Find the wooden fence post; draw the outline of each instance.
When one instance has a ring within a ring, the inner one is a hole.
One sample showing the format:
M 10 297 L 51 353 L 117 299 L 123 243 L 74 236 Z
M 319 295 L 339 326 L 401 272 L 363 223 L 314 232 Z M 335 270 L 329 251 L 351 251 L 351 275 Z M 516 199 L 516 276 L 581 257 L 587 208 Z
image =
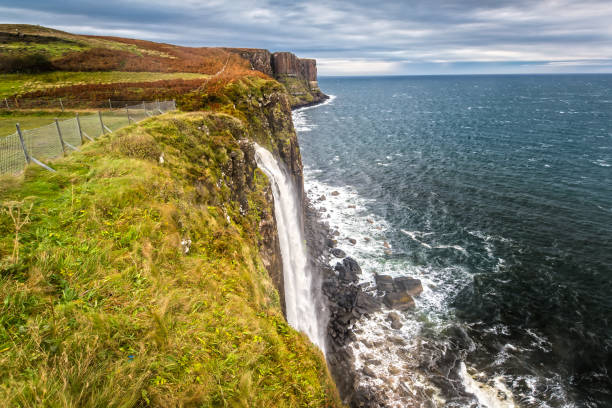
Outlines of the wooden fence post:
M 66 154 L 64 141 L 62 135 L 61 130 L 59 124 L 59 122 L 57 118 L 55 118 L 55 122 L 57 130 L 61 145 L 64 156 Z
M 25 157 L 27 164 L 31 163 L 30 162 L 30 157 L 27 150 L 20 126 L 17 122 L 16 127 L 17 131 Z

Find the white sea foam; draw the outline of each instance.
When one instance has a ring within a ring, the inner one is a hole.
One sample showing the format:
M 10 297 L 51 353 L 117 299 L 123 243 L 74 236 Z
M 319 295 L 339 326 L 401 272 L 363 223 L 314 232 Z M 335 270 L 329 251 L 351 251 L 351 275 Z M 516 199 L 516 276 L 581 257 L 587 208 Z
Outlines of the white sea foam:
M 512 394 L 505 384 L 503 377 L 499 376 L 493 379 L 493 384 L 489 384 L 485 382 L 477 381 L 474 377 L 469 374 L 465 365 L 462 361 L 461 363 L 460 368 L 460 376 L 462 379 L 463 385 L 466 391 L 476 396 L 476 397 L 481 404 L 488 408 L 512 408 L 517 406 L 513 399 Z M 486 380 L 486 376 L 483 374 L 479 375 Z
M 294 127 L 297 132 L 307 132 L 311 131 L 316 128 L 316 125 L 307 121 L 304 111 L 332 103 L 337 96 L 331 95 L 330 94 L 330 98 L 318 105 L 310 106 L 299 108 L 293 111 L 293 119 Z
M 611 167 L 612 165 L 606 161 L 602 159 L 599 159 L 592 162 L 592 163 L 599 166 L 604 167 Z

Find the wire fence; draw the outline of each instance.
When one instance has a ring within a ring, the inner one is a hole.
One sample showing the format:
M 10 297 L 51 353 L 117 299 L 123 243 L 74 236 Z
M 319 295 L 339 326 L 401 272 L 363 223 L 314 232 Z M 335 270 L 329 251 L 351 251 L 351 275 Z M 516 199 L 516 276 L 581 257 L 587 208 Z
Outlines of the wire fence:
M 165 101 L 161 102 L 140 102 L 134 105 L 107 111 L 99 111 L 93 114 L 81 115 L 76 114 L 75 118 L 60 121 L 56 119 L 52 124 L 29 130 L 21 130 L 19 124 L 16 125 L 16 133 L 0 138 L 0 174 L 13 174 L 22 171 L 28 163 L 35 163 L 51 171 L 55 171 L 44 162 L 63 156 L 74 150 L 79 150 L 79 147 L 88 141 L 92 141 L 104 134 L 113 132 L 132 123 L 139 122 L 149 117 L 177 109 L 174 101 Z
M 0 98 L 0 109 L 5 111 L 25 109 L 40 109 L 59 110 L 63 111 L 66 109 L 81 109 L 85 108 L 92 109 L 112 109 L 121 108 L 141 103 L 141 101 L 127 100 L 97 99 L 98 100 L 87 99 L 48 97 L 33 97 L 29 98 L 13 97 Z

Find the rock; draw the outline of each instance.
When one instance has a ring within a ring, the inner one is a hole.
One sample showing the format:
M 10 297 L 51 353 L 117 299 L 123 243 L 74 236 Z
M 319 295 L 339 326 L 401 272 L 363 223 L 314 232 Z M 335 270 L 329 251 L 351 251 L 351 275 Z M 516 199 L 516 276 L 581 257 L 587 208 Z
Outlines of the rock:
M 399 291 L 395 292 L 388 293 L 384 296 L 383 301 L 387 307 L 399 310 L 410 310 L 415 308 L 415 304 L 414 300 L 411 296 L 407 291 Z
M 376 274 L 375 277 L 376 284 L 379 291 L 390 292 L 394 292 L 395 288 L 393 283 L 394 281 L 392 277 L 387 275 L 382 275 Z
M 346 253 L 342 250 L 338 248 L 334 248 L 330 250 L 330 252 L 334 257 L 339 258 L 344 258 L 346 257 Z
M 368 223 L 373 224 L 374 222 L 372 219 L 368 218 L 367 221 Z
M 366 293 L 362 292 L 358 292 L 356 298 L 355 302 L 355 306 L 356 310 L 362 314 L 367 313 L 372 313 L 380 309 L 381 304 L 379 298 L 376 298 Z
M 386 320 L 391 322 L 391 327 L 396 330 L 400 329 L 403 326 L 401 322 L 401 319 L 398 313 L 394 312 L 390 312 L 389 314 L 388 312 L 387 318 Z
M 356 207 L 357 206 L 350 204 L 352 205 L 348 205 L 348 208 L 355 209 Z
M 357 274 L 361 274 L 362 271 L 359 265 L 354 259 L 350 257 L 346 257 L 343 261 L 344 266 L 349 270 L 354 273 Z
M 388 249 L 390 249 L 390 244 L 386 241 L 384 241 L 383 246 Z
M 340 193 L 338 191 L 334 191 L 330 193 L 332 194 L 330 195 L 335 196 L 339 196 Z
M 324 201 L 326 200 L 326 196 L 325 195 L 321 195 L 318 199 L 320 201 Z
M 329 239 L 326 239 L 326 245 L 331 248 L 334 248 L 337 244 L 337 240 L 331 239 L 327 238 Z
M 343 263 L 337 262 L 334 269 L 339 272 L 339 276 L 342 281 L 349 282 L 358 282 L 357 272 L 351 268 L 352 264 L 349 262 L 347 267 L 346 260 L 352 258 L 344 258 Z M 359 269 L 359 273 L 361 272 Z
M 335 236 L 339 236 L 340 234 L 341 233 L 337 230 L 336 230 L 332 232 L 332 235 Z
M 376 377 L 376 373 L 369 367 L 368 366 L 364 366 L 362 370 L 363 374 L 369 377 L 375 378 Z
M 351 244 L 355 245 L 357 241 L 356 240 L 356 239 L 351 238 L 347 238 L 347 239 Z
M 318 211 L 322 212 L 326 212 L 328 210 L 324 207 L 323 207 Z
M 381 359 L 371 358 L 367 360 L 366 363 L 367 364 L 371 366 L 379 366 L 381 363 Z
M 392 366 L 389 367 L 388 370 L 391 375 L 396 375 L 400 373 L 400 372 L 399 368 L 396 367 L 392 365 Z
M 387 255 L 391 255 L 392 253 L 392 251 L 388 249 L 384 250 L 384 253 Z
M 396 336 L 390 336 L 388 339 L 390 342 L 396 345 L 400 346 L 404 346 L 406 343 L 406 342 L 402 337 Z
M 423 289 L 422 284 L 420 280 L 409 277 L 398 277 L 393 280 L 393 284 L 398 291 L 406 291 L 409 295 L 413 296 L 417 296 L 422 293 Z
M 366 242 L 370 242 L 370 238 L 369 237 L 365 237 L 364 240 Z

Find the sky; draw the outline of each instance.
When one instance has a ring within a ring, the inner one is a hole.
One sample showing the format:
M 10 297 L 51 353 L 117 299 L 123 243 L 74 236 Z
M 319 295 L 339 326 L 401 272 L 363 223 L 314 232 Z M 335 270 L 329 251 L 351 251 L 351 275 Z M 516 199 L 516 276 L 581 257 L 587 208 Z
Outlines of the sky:
M 399 75 L 466 74 L 612 72 L 612 0 L 571 1 L 567 0 L 424 0 L 405 1 L 365 0 L 346 1 L 326 0 L 291 1 L 287 0 L 203 0 L 130 0 L 0 0 L 0 23 L 20 23 L 37 24 L 79 34 L 110 35 L 150 40 L 188 46 L 216 46 L 265 48 L 273 51 L 292 51 L 300 57 L 317 59 L 319 75 Z

